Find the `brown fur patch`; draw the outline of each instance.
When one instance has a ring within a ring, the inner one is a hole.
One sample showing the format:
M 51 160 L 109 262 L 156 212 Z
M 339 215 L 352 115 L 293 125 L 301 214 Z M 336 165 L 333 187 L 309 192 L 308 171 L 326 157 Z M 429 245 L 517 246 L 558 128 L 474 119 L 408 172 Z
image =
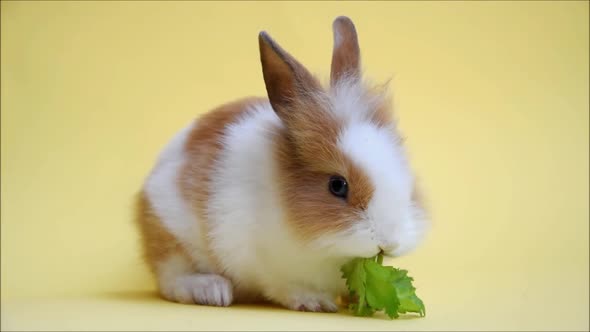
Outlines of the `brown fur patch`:
M 211 248 L 208 221 L 207 208 L 210 195 L 211 177 L 216 159 L 223 148 L 222 143 L 223 136 L 228 125 L 234 123 L 248 110 L 248 106 L 265 100 L 261 98 L 248 98 L 223 105 L 205 114 L 198 119 L 187 140 L 185 147 L 187 159 L 179 178 L 179 186 L 184 197 L 187 201 L 192 203 L 193 208 L 200 221 L 201 232 L 203 236 L 202 240 L 206 245 L 209 258 L 216 273 L 223 272 L 215 253 Z
M 151 205 L 143 191 L 137 195 L 135 205 L 135 221 L 140 230 L 144 258 L 148 265 L 151 271 L 155 274 L 157 273 L 157 263 L 164 261 L 171 255 L 176 254 L 182 255 L 188 259 L 188 255 L 182 246 L 174 236 L 163 227 L 160 219 L 154 212 Z
M 337 139 L 343 124 L 331 113 L 325 110 L 329 106 L 324 104 L 319 100 L 309 98 L 304 100 L 298 99 L 286 117 L 282 118 L 283 122 L 287 129 L 286 134 L 297 157 L 316 170 L 326 172 L 337 172 L 342 166 L 342 159 L 336 147 L 337 143 Z
M 346 228 L 359 218 L 361 212 L 366 209 L 374 191 L 374 187 L 365 173 L 337 148 L 337 138 L 342 124 L 327 111 L 321 109 L 321 103 L 308 102 L 300 105 L 295 109 L 291 110 L 286 129 L 280 134 L 276 144 L 276 152 L 278 163 L 278 172 L 283 202 L 287 211 L 288 222 L 301 237 L 308 240 L 326 233 L 335 232 Z M 328 183 L 331 175 L 340 175 L 346 178 L 349 185 L 349 192 L 346 200 L 334 196 L 329 192 Z
M 374 187 L 365 173 L 337 147 L 337 140 L 344 124 L 342 120 L 330 110 L 331 103 L 328 95 L 306 69 L 271 40 L 263 35 L 260 40 L 261 56 L 266 86 L 273 107 L 285 126 L 276 142 L 276 149 L 283 202 L 287 210 L 288 223 L 304 240 L 317 237 L 324 233 L 335 232 L 349 227 L 351 223 L 359 219 L 360 213 L 366 209 L 374 191 Z M 331 175 L 340 175 L 346 178 L 349 185 L 349 193 L 346 200 L 333 196 L 329 191 L 328 182 Z M 377 119 L 385 121 L 386 117 L 379 114 Z

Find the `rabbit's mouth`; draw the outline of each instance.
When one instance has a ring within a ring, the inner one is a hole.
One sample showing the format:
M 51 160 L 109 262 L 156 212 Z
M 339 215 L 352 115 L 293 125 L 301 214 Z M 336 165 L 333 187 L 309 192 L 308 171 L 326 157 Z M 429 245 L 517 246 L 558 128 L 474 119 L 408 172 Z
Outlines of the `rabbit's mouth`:
M 398 247 L 398 245 L 393 245 L 379 245 L 379 255 L 383 255 L 384 256 L 394 258 L 392 257 L 397 257 L 400 256 L 396 254 L 396 250 Z

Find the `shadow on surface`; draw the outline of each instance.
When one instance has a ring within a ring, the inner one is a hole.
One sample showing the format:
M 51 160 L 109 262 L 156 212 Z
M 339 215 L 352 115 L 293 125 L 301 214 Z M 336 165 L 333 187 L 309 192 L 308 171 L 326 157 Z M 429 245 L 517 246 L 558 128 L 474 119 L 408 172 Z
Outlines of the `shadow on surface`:
M 113 300 L 130 301 L 148 301 L 152 302 L 159 301 L 166 301 L 162 299 L 156 291 L 151 291 L 145 290 L 147 291 L 127 291 L 109 292 L 101 293 L 100 297 L 109 299 Z
M 161 297 L 157 291 L 151 291 L 147 290 L 145 291 L 128 291 L 106 292 L 101 294 L 100 297 L 112 300 L 127 301 L 139 301 L 146 302 L 144 301 L 166 303 L 175 305 L 192 306 L 196 306 L 193 304 L 184 304 L 168 301 Z M 258 308 L 275 309 L 282 310 L 284 309 L 280 306 L 262 301 L 251 303 L 237 303 L 232 305 L 231 307 L 242 308 L 246 309 L 253 308 Z
M 196 306 L 193 304 L 182 304 L 168 301 L 159 296 L 158 291 L 124 291 L 103 293 L 101 297 L 113 300 L 137 302 L 137 301 L 175 305 L 186 306 Z M 230 308 L 234 308 L 242 310 L 265 310 L 271 312 L 281 312 L 286 314 L 293 313 L 301 314 L 301 312 L 287 310 L 281 306 L 275 304 L 262 301 L 252 303 L 241 303 L 233 304 Z M 345 307 L 341 307 L 337 315 L 350 316 L 348 317 L 359 319 L 367 319 L 390 320 L 384 313 L 377 313 L 372 317 L 357 317 L 348 312 Z M 409 314 L 401 314 L 398 320 L 410 320 L 422 318 L 417 315 Z M 317 314 L 315 313 L 305 313 L 308 314 Z

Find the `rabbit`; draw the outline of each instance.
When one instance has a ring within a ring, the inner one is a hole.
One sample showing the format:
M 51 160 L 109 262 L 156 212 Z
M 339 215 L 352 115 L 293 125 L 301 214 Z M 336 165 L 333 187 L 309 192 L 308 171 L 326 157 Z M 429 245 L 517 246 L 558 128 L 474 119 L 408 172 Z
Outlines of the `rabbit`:
M 349 17 L 339 16 L 333 22 L 333 50 L 329 83 L 325 87 L 301 64 L 281 47 L 263 30 L 258 36 L 261 66 L 268 98 L 247 98 L 227 103 L 202 115 L 180 131 L 167 143 L 137 196 L 136 217 L 146 263 L 155 276 L 161 298 L 179 303 L 218 306 L 263 301 L 299 311 L 338 312 L 338 299 L 348 292 L 340 271 L 341 266 L 355 257 L 372 257 L 378 254 L 395 257 L 409 253 L 422 241 L 429 224 L 421 193 L 410 165 L 392 113 L 388 87 L 368 85 L 361 75 L 360 54 L 356 29 Z

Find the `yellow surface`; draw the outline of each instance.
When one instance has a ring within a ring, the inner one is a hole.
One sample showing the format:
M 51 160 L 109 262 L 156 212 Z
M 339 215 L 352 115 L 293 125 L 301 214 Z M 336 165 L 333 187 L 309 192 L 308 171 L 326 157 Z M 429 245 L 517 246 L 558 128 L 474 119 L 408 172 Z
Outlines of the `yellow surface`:
M 444 330 L 468 329 L 588 330 L 589 233 L 589 157 L 588 2 L 378 2 L 348 3 L 111 2 L 1 2 L 1 153 L 1 244 L 2 330 L 37 329 L 167 329 L 364 329 Z M 164 143 L 196 115 L 232 98 L 264 94 L 256 33 L 265 28 L 278 42 L 314 71 L 327 78 L 331 51 L 331 20 L 341 14 L 352 16 L 358 28 L 366 73 L 381 81 L 393 76 L 397 110 L 415 168 L 424 182 L 434 215 L 433 228 L 425 244 L 413 254 L 390 263 L 410 270 L 427 308 L 427 318 L 390 321 L 379 318 L 356 318 L 343 314 L 307 314 L 266 307 L 247 306 L 222 309 L 179 305 L 162 301 L 151 295 L 153 283 L 139 259 L 137 236 L 130 220 L 131 199 Z

